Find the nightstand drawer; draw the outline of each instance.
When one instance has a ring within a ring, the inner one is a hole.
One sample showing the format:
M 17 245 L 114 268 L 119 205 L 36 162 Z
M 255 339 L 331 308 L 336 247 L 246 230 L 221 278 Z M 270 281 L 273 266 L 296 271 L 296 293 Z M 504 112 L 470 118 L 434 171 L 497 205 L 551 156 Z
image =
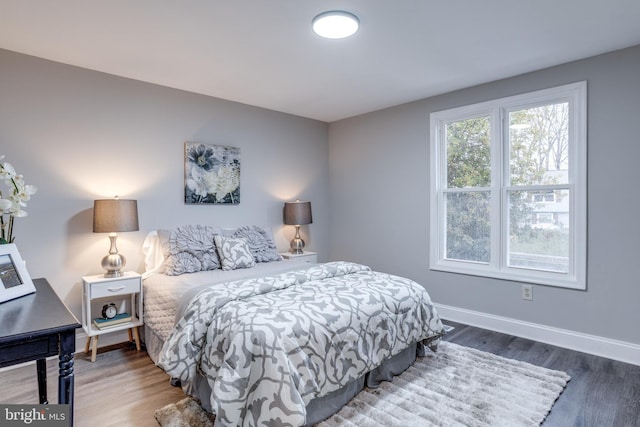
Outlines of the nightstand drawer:
M 140 292 L 140 278 L 126 278 L 119 280 L 111 280 L 107 282 L 99 283 L 93 283 L 90 288 L 91 298 L 98 298 L 112 296 L 122 295 Z
M 310 252 L 308 251 L 301 254 L 293 254 L 288 252 L 279 254 L 285 259 L 288 260 L 294 260 L 302 262 L 317 264 L 318 262 L 317 252 Z

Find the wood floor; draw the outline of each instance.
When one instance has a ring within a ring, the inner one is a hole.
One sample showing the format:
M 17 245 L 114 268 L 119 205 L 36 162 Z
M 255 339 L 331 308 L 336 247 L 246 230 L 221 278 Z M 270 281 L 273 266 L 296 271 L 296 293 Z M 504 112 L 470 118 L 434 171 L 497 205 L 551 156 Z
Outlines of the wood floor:
M 155 366 L 144 350 L 137 351 L 133 342 L 98 350 L 96 362 L 90 362 L 90 353 L 85 355 L 81 349 L 75 355 L 75 392 L 74 427 L 105 427 L 110 426 L 159 427 L 153 415 L 155 410 L 167 404 L 176 402 L 184 397 L 182 390 L 169 384 L 169 377 L 159 368 Z M 34 363 L 0 373 L 0 403 L 38 403 L 35 361 Z M 48 400 L 52 403 L 57 403 L 57 389 L 58 363 L 57 359 L 47 360 Z
M 567 372 L 572 378 L 544 423 L 544 427 L 640 427 L 640 367 L 568 350 L 524 339 L 450 322 L 444 322 L 456 327 L 454 331 L 447 335 L 446 340 L 503 356 Z M 158 426 L 152 414 L 155 409 L 179 400 L 183 397 L 182 389 L 170 386 L 167 375 L 154 365 L 144 351 L 139 352 L 129 343 L 99 351 L 96 363 L 91 363 L 89 357 L 81 352 L 77 354 L 75 366 L 75 425 L 80 427 L 89 426 Z M 32 364 L 0 373 L 0 403 L 37 403 L 37 387 L 35 377 L 35 365 Z M 47 362 L 49 379 L 48 392 L 50 402 L 57 402 L 57 360 Z

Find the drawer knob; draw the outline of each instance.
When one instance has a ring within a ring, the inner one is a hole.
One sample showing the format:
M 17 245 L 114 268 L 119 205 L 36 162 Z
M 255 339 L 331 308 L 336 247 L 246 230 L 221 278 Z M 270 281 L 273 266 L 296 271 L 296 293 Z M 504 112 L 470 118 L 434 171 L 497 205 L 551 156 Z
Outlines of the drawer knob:
M 109 288 L 107 289 L 111 292 L 117 292 L 122 290 L 125 289 L 125 286 L 119 286 L 121 287 L 113 288 Z

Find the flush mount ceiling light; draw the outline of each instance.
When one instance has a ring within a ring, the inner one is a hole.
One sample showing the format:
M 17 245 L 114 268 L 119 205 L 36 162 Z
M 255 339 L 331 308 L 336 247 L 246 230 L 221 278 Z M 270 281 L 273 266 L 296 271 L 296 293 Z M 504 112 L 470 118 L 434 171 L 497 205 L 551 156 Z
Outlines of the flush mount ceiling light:
M 312 22 L 313 31 L 321 37 L 332 39 L 339 39 L 348 37 L 356 33 L 359 27 L 359 21 L 357 17 L 349 12 L 341 11 L 330 11 L 319 14 L 315 17 Z

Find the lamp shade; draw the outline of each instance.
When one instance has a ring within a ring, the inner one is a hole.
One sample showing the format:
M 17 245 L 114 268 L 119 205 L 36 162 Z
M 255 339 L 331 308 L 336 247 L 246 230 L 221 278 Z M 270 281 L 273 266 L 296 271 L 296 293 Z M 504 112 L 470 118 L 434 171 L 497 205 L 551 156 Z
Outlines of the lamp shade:
M 137 204 L 137 200 L 124 200 L 117 198 L 113 199 L 94 200 L 93 232 L 98 233 L 127 232 L 139 230 Z
M 312 223 L 312 219 L 311 202 L 307 201 L 300 201 L 298 200 L 294 202 L 285 202 L 284 209 L 284 224 L 289 225 L 303 225 Z

